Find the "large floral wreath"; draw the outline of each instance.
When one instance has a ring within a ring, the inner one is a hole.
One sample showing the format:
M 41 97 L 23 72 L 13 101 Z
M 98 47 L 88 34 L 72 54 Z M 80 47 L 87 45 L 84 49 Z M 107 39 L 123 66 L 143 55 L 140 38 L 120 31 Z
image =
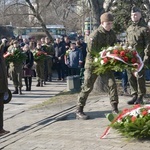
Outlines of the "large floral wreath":
M 98 74 L 102 74 L 106 72 L 111 70 L 118 71 L 123 71 L 124 69 L 128 69 L 132 70 L 135 74 L 136 75 L 143 67 L 144 66 L 142 61 L 136 50 L 132 49 L 131 47 L 127 47 L 118 45 L 113 46 L 115 47 L 111 47 L 103 48 L 103 49 L 99 54 L 99 55 L 94 58 L 93 66 L 95 67 L 94 72 L 94 73 Z
M 13 51 L 13 53 L 8 52 L 3 55 L 7 64 L 9 64 L 11 62 L 19 63 L 23 63 L 23 60 L 24 62 L 27 58 L 27 55 L 25 53 L 18 49 L 17 49 Z
M 150 105 L 138 105 L 140 104 L 136 105 L 132 108 L 128 109 L 124 109 L 118 116 L 116 116 L 113 114 L 107 114 L 107 116 L 106 116 L 111 123 L 104 133 L 101 137 L 102 138 L 103 138 L 108 134 L 109 130 L 111 127 L 115 129 L 121 133 L 123 135 L 129 138 L 144 139 L 149 139 L 150 137 Z

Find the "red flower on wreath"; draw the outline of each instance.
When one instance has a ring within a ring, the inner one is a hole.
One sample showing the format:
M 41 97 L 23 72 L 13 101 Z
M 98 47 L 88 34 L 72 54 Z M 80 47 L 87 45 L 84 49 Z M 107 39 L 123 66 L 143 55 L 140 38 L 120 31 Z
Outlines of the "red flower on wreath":
M 119 54 L 119 50 L 118 49 L 114 49 L 113 52 L 115 54 Z
M 137 52 L 136 51 L 132 51 L 133 56 L 136 56 L 137 54 Z
M 126 53 L 125 51 L 121 51 L 120 54 L 121 57 L 123 57 L 127 54 Z
M 132 58 L 131 61 L 132 63 L 136 63 L 137 61 L 137 59 L 136 58 Z
M 132 116 L 131 119 L 132 122 L 134 122 L 137 118 L 138 117 Z
M 129 58 L 126 56 L 122 59 L 126 62 L 128 62 Z
M 145 116 L 149 113 L 147 112 L 149 111 L 146 110 L 142 111 L 141 115 L 142 114 L 144 116 Z
M 105 65 L 106 63 L 107 65 L 107 63 L 109 60 L 106 56 L 103 60 Z

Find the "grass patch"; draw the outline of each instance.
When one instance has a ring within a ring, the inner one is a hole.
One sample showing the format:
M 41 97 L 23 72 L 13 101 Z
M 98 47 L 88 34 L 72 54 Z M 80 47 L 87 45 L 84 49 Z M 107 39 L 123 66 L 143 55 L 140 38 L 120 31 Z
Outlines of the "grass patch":
M 79 92 L 75 92 L 74 90 L 74 92 L 70 91 L 65 91 L 61 92 L 58 94 L 39 104 L 35 105 L 29 108 L 32 109 L 36 109 L 48 106 L 49 105 L 55 104 L 64 103 L 68 101 L 77 99 L 77 96 Z

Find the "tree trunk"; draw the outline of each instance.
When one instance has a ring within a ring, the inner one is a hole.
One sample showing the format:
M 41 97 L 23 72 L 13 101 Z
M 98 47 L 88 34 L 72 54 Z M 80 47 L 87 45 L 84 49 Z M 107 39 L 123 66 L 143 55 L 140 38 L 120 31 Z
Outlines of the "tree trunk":
M 100 24 L 100 16 L 104 11 L 103 5 L 104 1 L 105 0 L 89 0 L 91 7 L 92 14 L 93 26 L 93 30 L 95 30 Z
M 108 92 L 108 89 L 106 81 L 107 80 L 106 76 L 100 75 L 102 76 L 98 76 L 98 78 L 97 78 L 93 88 L 93 92 L 98 93 L 104 93 Z
M 104 1 L 105 0 L 89 0 L 91 8 L 92 13 L 93 29 L 94 31 L 100 24 L 100 16 L 104 11 L 103 5 Z M 93 92 L 99 93 L 104 92 L 102 93 L 107 92 L 107 88 L 105 82 L 106 84 L 106 80 L 105 76 L 99 76 L 96 81 L 94 85 Z

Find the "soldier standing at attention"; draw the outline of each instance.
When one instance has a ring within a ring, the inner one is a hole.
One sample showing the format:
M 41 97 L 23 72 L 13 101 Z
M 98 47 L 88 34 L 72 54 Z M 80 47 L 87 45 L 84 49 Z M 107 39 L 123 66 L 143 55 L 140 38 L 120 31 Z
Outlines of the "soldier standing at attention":
M 46 44 L 42 45 L 42 47 L 45 53 L 46 51 L 47 54 L 45 62 L 45 81 L 47 81 L 51 82 L 52 80 L 52 64 L 53 66 L 52 62 L 53 64 L 52 60 L 54 55 L 54 48 L 49 38 L 47 37 L 45 37 L 45 43 Z
M 141 18 L 141 13 L 140 9 L 134 6 L 131 11 L 131 17 L 132 23 L 128 28 L 126 34 L 127 32 L 127 44 L 136 50 L 139 54 L 144 63 L 144 65 L 146 65 L 148 58 L 149 55 L 150 57 L 150 34 L 149 30 L 147 26 Z M 128 78 L 131 90 L 131 93 L 133 97 L 128 103 L 130 105 L 134 104 L 138 104 L 143 103 L 143 97 L 146 93 L 145 80 L 145 70 L 144 68 L 138 73 L 138 77 L 135 77 L 131 71 L 127 70 Z M 138 88 L 139 86 L 139 89 Z M 139 91 L 139 94 L 138 92 Z
M 2 136 L 10 132 L 3 129 L 3 118 L 4 106 L 3 101 L 4 93 L 8 91 L 8 87 L 7 74 L 5 61 L 3 57 L 4 51 L 5 40 L 0 46 L 0 86 L 1 84 L 0 89 L 0 136 Z
M 22 63 L 21 63 L 17 61 L 13 61 L 15 62 L 10 62 L 9 67 L 9 71 L 11 75 L 14 87 L 15 87 L 15 92 L 14 90 L 13 94 L 22 94 L 22 89 L 21 91 L 22 85 L 22 72 L 23 64 L 23 60 Z M 16 39 L 13 43 L 13 45 L 10 50 L 8 50 L 9 52 L 13 54 L 16 50 L 22 51 L 20 47 L 19 48 L 19 44 L 17 40 Z
M 111 13 L 107 12 L 105 13 L 100 16 L 101 24 L 89 37 L 89 39 L 87 45 L 87 53 L 85 65 L 84 80 L 84 82 L 81 91 L 78 96 L 77 108 L 76 113 L 76 118 L 79 119 L 85 120 L 89 118 L 88 117 L 83 111 L 83 109 L 86 103 L 86 101 L 90 92 L 92 91 L 94 83 L 95 82 L 98 75 L 93 73 L 93 69 L 92 63 L 94 59 L 94 58 L 92 55 L 92 51 L 96 51 L 98 53 L 101 51 L 102 47 L 113 46 L 116 41 L 116 36 L 113 30 L 111 29 L 113 24 L 113 17 Z M 115 74 L 111 71 L 108 72 L 104 75 L 107 76 L 107 83 L 109 91 L 110 101 L 112 107 L 112 111 L 115 113 L 118 113 L 118 99 L 117 86 L 115 80 L 114 75 Z

